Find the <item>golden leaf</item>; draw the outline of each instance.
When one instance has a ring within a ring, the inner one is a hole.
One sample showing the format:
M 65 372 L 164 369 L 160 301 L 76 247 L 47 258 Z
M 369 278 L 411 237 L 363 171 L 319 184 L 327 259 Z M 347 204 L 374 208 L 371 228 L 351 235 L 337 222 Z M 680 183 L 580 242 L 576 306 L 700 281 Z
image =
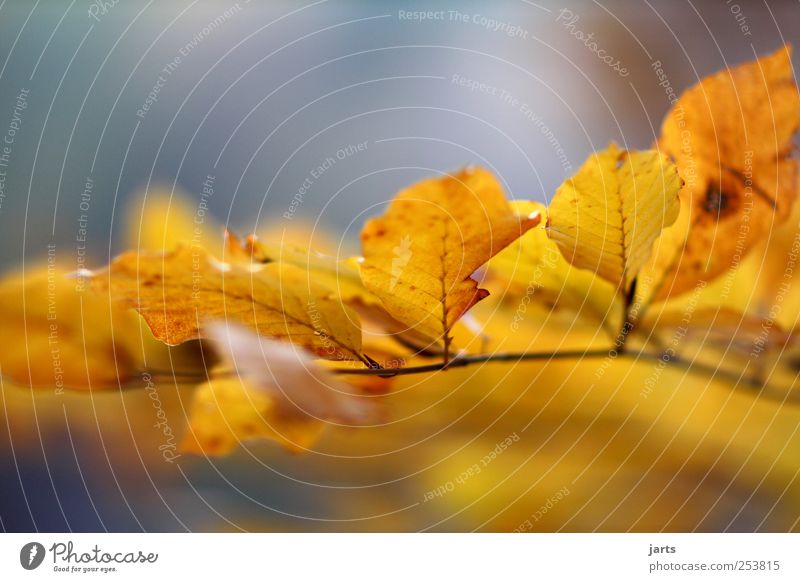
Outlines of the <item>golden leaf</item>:
M 670 111 L 663 122 L 659 147 L 675 161 L 686 183 L 681 193 L 683 205 L 681 220 L 664 234 L 664 242 L 648 267 L 657 283 L 657 299 L 673 297 L 694 288 L 699 281 L 709 281 L 736 267 L 753 247 L 788 218 L 797 195 L 798 160 L 791 158 L 793 137 L 800 123 L 800 95 L 793 77 L 789 46 L 764 58 L 716 73 L 685 92 Z
M 457 320 L 476 303 L 488 295 L 488 291 L 479 287 L 471 275 L 490 258 L 539 222 L 539 216 L 519 217 L 513 212 L 497 179 L 485 169 L 466 169 L 454 175 L 423 181 L 399 193 L 392 202 L 384 215 L 366 222 L 361 234 L 364 260 L 361 266 L 361 276 L 365 286 L 381 300 L 388 313 L 395 319 L 430 339 L 449 341 L 448 333 Z
M 202 325 L 211 320 L 226 319 L 241 323 L 263 335 L 291 342 L 309 349 L 321 357 L 332 359 L 359 359 L 369 366 L 370 360 L 361 353 L 361 335 L 357 314 L 331 297 L 327 288 L 316 285 L 305 271 L 293 265 L 274 263 L 248 267 L 235 263 L 220 263 L 200 247 L 182 246 L 171 252 L 151 254 L 126 253 L 116 258 L 105 271 L 93 274 L 92 285 L 97 291 L 108 293 L 114 300 L 137 310 L 145 319 L 156 338 L 170 345 L 201 337 Z
M 590 270 L 611 283 L 623 293 L 627 293 L 640 270 L 650 256 L 651 247 L 663 228 L 672 224 L 676 220 L 680 207 L 677 194 L 682 182 L 676 168 L 665 157 L 654 151 L 628 152 L 611 145 L 605 151 L 591 155 L 575 175 L 560 186 L 549 206 L 547 233 L 558 245 L 564 257 L 576 267 Z

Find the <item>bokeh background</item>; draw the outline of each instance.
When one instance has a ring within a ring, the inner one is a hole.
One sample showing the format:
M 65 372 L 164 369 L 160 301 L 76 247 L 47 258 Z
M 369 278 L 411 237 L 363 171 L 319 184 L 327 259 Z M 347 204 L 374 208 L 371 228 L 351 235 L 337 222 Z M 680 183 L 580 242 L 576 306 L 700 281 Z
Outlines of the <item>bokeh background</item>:
M 5 134 L 22 90 L 27 104 L 14 137 L 0 211 L 0 264 L 4 270 L 32 268 L 55 243 L 59 266 L 79 265 L 77 235 L 81 215 L 87 215 L 87 266 L 98 266 L 137 241 L 145 192 L 175 193 L 198 205 L 204 182 L 212 175 L 215 194 L 206 200 L 216 221 L 240 233 L 287 229 L 308 232 L 313 245 L 356 252 L 359 226 L 399 189 L 419 179 L 474 163 L 488 166 L 502 179 L 511 198 L 546 200 L 589 154 L 613 140 L 632 149 L 651 145 L 670 102 L 652 67 L 659 60 L 678 93 L 710 73 L 800 40 L 800 2 L 630 1 L 379 2 L 326 0 L 315 2 L 167 1 L 6 0 L 0 4 L 0 136 Z M 178 463 L 163 462 L 150 399 L 136 391 L 59 395 L 3 383 L 0 437 L 0 528 L 11 531 L 358 530 L 514 530 L 528 520 L 535 531 L 666 530 L 740 531 L 797 529 L 800 512 L 798 409 L 680 371 L 664 373 L 655 394 L 642 400 L 639 385 L 649 371 L 613 366 L 600 384 L 590 384 L 575 364 L 488 366 L 403 382 L 391 405 L 398 421 L 378 430 L 329 431 L 312 454 L 292 455 L 273 443 L 250 444 L 222 460 L 183 456 Z M 455 479 L 511 434 L 520 438 L 478 476 L 429 502 L 425 494 Z M 176 431 L 183 426 L 192 387 L 162 385 L 159 394 Z M 291 219 L 283 216 L 311 171 L 344 147 L 366 144 L 313 179 Z M 604 63 L 572 33 L 575 28 L 589 35 L 627 71 L 624 75 Z M 410 21 L 401 12 L 443 10 L 443 20 Z M 92 183 L 89 206 L 84 205 L 87 179 Z M 156 86 L 158 98 L 142 110 Z M 475 82 L 495 89 L 469 89 Z

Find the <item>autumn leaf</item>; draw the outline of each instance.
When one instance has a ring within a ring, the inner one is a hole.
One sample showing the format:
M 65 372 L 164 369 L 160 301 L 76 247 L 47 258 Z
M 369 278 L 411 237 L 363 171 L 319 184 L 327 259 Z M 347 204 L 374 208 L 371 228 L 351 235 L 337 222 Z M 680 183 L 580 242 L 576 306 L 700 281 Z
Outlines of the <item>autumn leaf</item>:
M 658 300 L 672 297 L 693 289 L 699 281 L 710 281 L 738 265 L 757 243 L 765 238 L 790 215 L 797 195 L 798 161 L 792 157 L 793 139 L 800 123 L 800 97 L 792 73 L 790 49 L 787 45 L 773 54 L 709 76 L 683 94 L 666 116 L 662 126 L 659 148 L 674 160 L 687 183 L 681 192 L 683 206 L 681 218 L 672 229 L 665 230 L 663 243 L 648 267 L 654 281 L 653 292 Z
M 5 340 L 0 355 L 0 370 L 3 376 L 22 386 L 47 386 L 56 388 L 93 389 L 115 388 L 136 378 L 141 367 L 146 338 L 141 338 L 137 317 L 126 310 L 111 306 L 107 300 L 84 289 L 81 281 L 69 278 L 63 270 L 51 265 L 43 265 L 22 273 L 11 273 L 0 281 L 0 336 Z
M 422 181 L 399 193 L 392 202 L 384 215 L 366 222 L 361 234 L 364 261 L 361 265 L 361 276 L 365 286 L 381 300 L 387 312 L 395 319 L 431 340 L 449 342 L 449 332 L 462 315 L 476 303 L 488 295 L 488 291 L 479 287 L 472 274 L 493 256 L 539 222 L 539 216 L 519 217 L 511 208 L 497 179 L 485 169 L 476 168 L 464 170 L 451 176 Z
M 357 314 L 330 296 L 328 288 L 317 285 L 306 272 L 294 265 L 279 263 L 246 266 L 235 263 L 222 263 L 199 247 L 182 246 L 167 253 L 126 253 L 116 258 L 105 270 L 91 275 L 92 286 L 98 292 L 105 293 L 115 301 L 135 309 L 144 317 L 156 338 L 170 345 L 201 337 L 202 326 L 208 321 L 224 319 L 243 324 L 263 335 L 291 342 L 307 348 L 321 357 L 331 359 L 358 359 L 370 366 L 370 360 L 361 352 L 361 335 Z
M 678 216 L 679 204 L 677 194 L 682 182 L 675 167 L 665 157 L 654 151 L 632 152 L 621 150 L 613 144 L 603 152 L 592 154 L 576 174 L 559 187 L 549 206 L 547 233 L 558 245 L 565 258 L 576 267 L 590 270 L 611 283 L 622 293 L 627 293 L 640 270 L 649 257 L 653 243 L 663 228 L 672 224 Z
M 333 375 L 310 355 L 295 346 L 261 337 L 240 326 L 214 323 L 207 326 L 206 333 L 225 363 L 196 391 L 190 413 L 189 430 L 182 444 L 183 451 L 212 455 L 229 454 L 241 441 L 263 438 L 276 440 L 292 451 L 304 451 L 313 444 L 327 424 L 351 426 L 369 424 L 376 419 L 377 409 L 374 396 L 358 396 L 354 388 Z

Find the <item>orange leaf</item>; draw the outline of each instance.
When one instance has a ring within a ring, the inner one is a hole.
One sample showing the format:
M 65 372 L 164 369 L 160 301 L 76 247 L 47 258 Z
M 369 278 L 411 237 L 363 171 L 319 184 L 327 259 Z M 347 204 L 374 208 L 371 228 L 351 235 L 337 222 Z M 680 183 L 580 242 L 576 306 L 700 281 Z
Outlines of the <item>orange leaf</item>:
M 738 265 L 746 254 L 789 216 L 797 195 L 798 160 L 791 158 L 792 140 L 800 122 L 800 97 L 792 73 L 789 46 L 769 56 L 712 75 L 684 93 L 664 119 L 659 147 L 674 159 L 687 184 L 681 192 L 682 209 L 679 221 L 656 242 L 657 252 L 648 270 L 653 279 L 651 292 L 659 299 L 676 296 L 694 288 L 699 281 L 709 281 Z
M 519 217 L 506 200 L 501 186 L 494 176 L 483 168 L 463 170 L 454 175 L 423 181 L 399 193 L 392 202 L 384 215 L 367 222 L 361 233 L 364 261 L 360 268 L 364 285 L 378 297 L 393 318 L 431 339 L 449 341 L 448 334 L 455 322 L 476 303 L 488 295 L 488 291 L 479 287 L 471 275 L 488 260 L 539 222 L 540 216 Z
M 220 263 L 200 247 L 182 246 L 171 252 L 150 254 L 126 253 L 116 258 L 104 272 L 93 274 L 92 285 L 97 291 L 109 293 L 113 299 L 138 311 L 145 319 L 156 338 L 170 345 L 201 337 L 202 325 L 211 320 L 231 320 L 248 326 L 262 335 L 288 341 L 307 348 L 321 357 L 332 359 L 359 359 L 369 366 L 370 360 L 361 353 L 361 334 L 357 314 L 331 297 L 327 288 L 317 285 L 305 271 L 291 264 L 271 264 L 245 266 L 235 263 Z

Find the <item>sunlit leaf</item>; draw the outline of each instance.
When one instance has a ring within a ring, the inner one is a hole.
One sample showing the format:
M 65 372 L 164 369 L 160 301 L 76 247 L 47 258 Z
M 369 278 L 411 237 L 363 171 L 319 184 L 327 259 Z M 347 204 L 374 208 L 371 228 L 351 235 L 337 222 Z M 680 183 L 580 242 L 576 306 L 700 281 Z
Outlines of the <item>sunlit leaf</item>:
M 612 144 L 609 148 L 590 157 L 573 177 L 567 180 L 557 191 L 549 206 L 547 233 L 558 245 L 564 257 L 576 267 L 590 270 L 611 283 L 623 293 L 627 292 L 641 269 L 650 256 L 653 243 L 664 228 L 676 220 L 679 210 L 678 191 L 682 184 L 675 166 L 656 151 L 630 152 L 621 150 Z
M 332 359 L 354 358 L 370 363 L 361 352 L 361 333 L 355 313 L 330 296 L 328 289 L 316 284 L 305 271 L 291 264 L 271 263 L 249 268 L 236 263 L 222 263 L 198 247 L 182 246 L 168 253 L 127 253 L 117 257 L 105 270 L 92 274 L 91 282 L 96 291 L 107 294 L 117 302 L 135 309 L 144 317 L 156 338 L 172 345 L 200 337 L 203 324 L 213 320 L 228 320 L 246 325 L 262 335 L 280 339 L 308 348 L 321 357 Z
M 539 216 L 519 217 L 511 208 L 497 179 L 485 170 L 478 168 L 464 170 L 451 176 L 420 182 L 401 192 L 396 196 L 383 216 L 368 221 L 361 232 L 364 261 L 361 267 L 361 275 L 366 287 L 381 299 L 388 313 L 398 321 L 433 340 L 446 339 L 454 323 L 477 302 L 486 297 L 489 291 L 479 288 L 472 274 L 493 256 L 539 222 Z

